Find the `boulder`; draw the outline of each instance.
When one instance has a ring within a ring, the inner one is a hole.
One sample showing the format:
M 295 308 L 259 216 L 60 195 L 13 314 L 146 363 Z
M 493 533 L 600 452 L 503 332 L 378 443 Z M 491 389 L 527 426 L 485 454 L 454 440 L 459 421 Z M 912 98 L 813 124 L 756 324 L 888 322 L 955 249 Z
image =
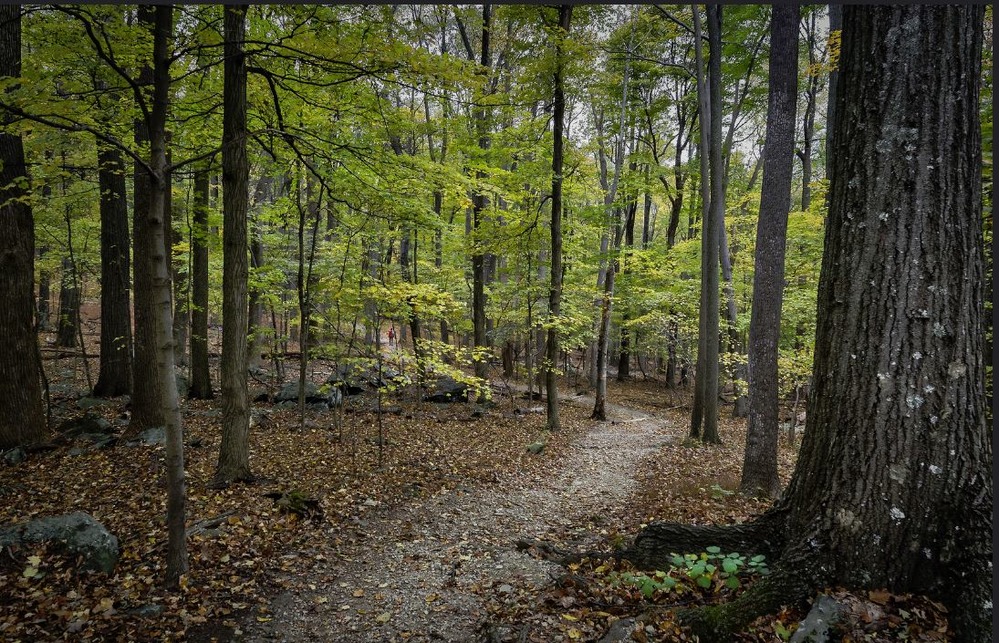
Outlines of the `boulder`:
M 79 417 L 67 420 L 60 424 L 56 429 L 57 432 L 69 438 L 76 438 L 86 434 L 93 435 L 105 435 L 113 433 L 113 429 L 110 423 L 102 417 L 88 412 Z
M 325 410 L 342 406 L 343 402 L 343 392 L 338 387 L 325 385 L 319 388 L 313 382 L 305 382 L 305 403 L 314 410 Z M 286 406 L 295 406 L 298 402 L 299 385 L 296 381 L 284 386 L 279 393 L 274 396 L 274 403 Z
M 141 446 L 139 445 L 149 446 L 164 445 L 166 440 L 165 427 L 152 427 L 143 431 L 133 439 L 126 443 L 127 446 Z
M 393 369 L 383 365 L 380 372 L 375 368 L 368 369 L 364 374 L 364 378 L 370 387 L 375 388 L 404 386 L 411 383 L 410 378 Z
M 25 449 L 19 446 L 5 452 L 3 455 L 3 460 L 5 464 L 12 466 L 23 462 L 27 457 Z
M 625 618 L 614 621 L 609 629 L 599 641 L 599 643 L 622 643 L 636 640 L 632 635 L 640 623 L 637 619 L 631 618 Z
M 109 403 L 108 400 L 101 399 L 88 396 L 84 396 L 76 401 L 76 406 L 82 410 L 87 410 L 96 407 L 103 406 Z
M 190 389 L 190 381 L 186 375 L 178 373 L 175 376 L 176 385 L 179 397 L 184 398 L 188 396 Z
M 0 527 L 0 548 L 30 543 L 49 542 L 56 542 L 61 544 L 69 551 L 83 556 L 82 567 L 109 573 L 113 571 L 120 554 L 118 539 L 99 522 L 87 513 L 77 511 L 68 514 L 40 518 L 24 523 Z
M 363 377 L 363 370 L 353 365 L 342 365 L 327 379 L 326 384 L 331 386 L 340 390 L 343 395 L 349 396 L 362 394 L 365 390 L 365 381 Z
M 431 392 L 423 397 L 424 401 L 439 403 L 445 403 L 466 402 L 468 398 L 469 387 L 466 383 L 459 382 L 449 377 L 443 377 L 436 382 Z
M 297 403 L 299 395 L 299 382 L 292 382 L 285 385 L 274 397 L 274 403 L 290 402 L 289 401 Z M 326 401 L 325 396 L 320 393 L 317 386 L 313 382 L 306 381 L 304 390 L 305 396 L 305 402 L 308 404 L 318 403 Z

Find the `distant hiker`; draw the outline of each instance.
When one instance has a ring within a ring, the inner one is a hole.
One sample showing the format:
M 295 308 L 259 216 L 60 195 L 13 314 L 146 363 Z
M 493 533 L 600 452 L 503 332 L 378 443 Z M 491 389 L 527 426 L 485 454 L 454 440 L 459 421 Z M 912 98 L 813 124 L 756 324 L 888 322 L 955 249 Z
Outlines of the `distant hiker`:
M 388 332 L 388 338 L 390 347 L 391 346 L 393 345 L 395 338 L 395 334 L 394 327 L 391 327 Z

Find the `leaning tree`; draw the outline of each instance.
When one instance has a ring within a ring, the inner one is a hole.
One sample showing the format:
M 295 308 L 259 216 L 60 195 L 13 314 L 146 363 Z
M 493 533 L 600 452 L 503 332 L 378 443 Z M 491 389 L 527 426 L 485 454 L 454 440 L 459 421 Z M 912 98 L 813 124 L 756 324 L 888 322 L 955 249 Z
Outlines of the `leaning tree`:
M 697 527 L 671 524 L 652 524 L 637 536 L 628 556 L 643 566 L 663 567 L 672 551 L 702 550 L 706 545 L 764 553 L 776 560 L 772 573 L 729 604 L 684 612 L 682 616 L 704 640 L 724 640 L 757 616 L 806 599 L 822 587 L 875 588 L 927 594 L 947 604 L 956 641 L 991 641 L 992 449 L 986 424 L 984 388 L 983 247 L 981 224 L 981 143 L 978 101 L 984 11 L 982 6 L 848 6 L 843 7 L 843 38 L 832 149 L 830 204 L 820 282 L 812 402 L 796 470 L 782 499 L 755 521 L 746 525 Z

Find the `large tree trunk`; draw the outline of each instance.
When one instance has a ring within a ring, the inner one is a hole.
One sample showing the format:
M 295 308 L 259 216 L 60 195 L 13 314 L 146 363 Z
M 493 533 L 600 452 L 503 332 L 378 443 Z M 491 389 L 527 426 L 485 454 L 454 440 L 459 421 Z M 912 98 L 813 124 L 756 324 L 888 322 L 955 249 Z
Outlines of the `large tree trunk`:
M 992 475 L 992 447 L 985 419 L 983 337 L 983 253 L 981 227 L 981 144 L 978 99 L 983 25 L 983 6 L 844 6 L 844 33 L 833 144 L 830 209 L 820 278 L 812 402 L 796 470 L 783 500 L 759 522 L 786 541 L 771 574 L 730 604 L 685 614 L 703 640 L 725 641 L 754 617 L 806 599 L 816 590 L 828 586 L 924 593 L 947 604 L 955 642 L 991 641 Z
M 562 253 L 562 196 L 564 143 L 563 139 L 565 111 L 564 70 L 565 66 L 563 41 L 568 35 L 572 12 L 572 5 L 560 5 L 558 9 L 558 23 L 559 31 L 555 36 L 555 63 L 553 109 L 553 137 L 551 235 L 551 263 L 549 297 L 549 314 L 552 322 L 548 329 L 545 379 L 547 418 L 547 428 L 553 431 L 560 430 L 557 379 L 558 339 L 557 322 L 560 312 L 563 282 Z
M 778 410 L 778 375 L 777 364 L 783 290 L 787 220 L 790 204 L 796 110 L 799 6 L 795 5 L 774 5 L 771 26 L 769 76 L 769 98 L 766 135 L 763 153 L 763 184 L 757 232 L 749 347 L 749 409 L 747 435 L 742 477 L 740 487 L 743 491 L 776 497 L 780 489 L 777 467 Z
M 98 379 L 94 389 L 94 396 L 113 397 L 130 393 L 132 377 L 132 339 L 129 287 L 130 275 L 129 239 L 125 168 L 120 151 L 116 148 L 98 147 L 98 179 L 100 191 L 101 237 L 101 310 L 100 363 Z
M 246 147 L 246 66 L 243 48 L 246 6 L 226 5 L 224 11 L 224 59 L 222 175 L 223 193 L 223 328 L 221 374 L 222 410 L 222 440 L 213 483 L 223 484 L 235 481 L 247 481 L 253 478 L 249 462 L 249 410 L 247 396 L 248 269 L 247 250 L 248 166 Z M 304 350 L 301 359 L 306 361 Z M 303 326 L 303 334 L 309 331 Z
M 209 265 L 208 230 L 209 171 L 207 167 L 199 167 L 194 172 L 193 182 L 191 248 L 192 255 L 191 298 L 191 329 L 190 333 L 191 375 L 189 397 L 195 399 L 211 399 L 213 395 L 210 373 L 208 343 Z
M 165 419 L 160 401 L 162 394 L 156 368 L 155 305 L 153 294 L 154 288 L 151 257 L 154 253 L 166 251 L 162 248 L 154 248 L 150 244 L 154 234 L 147 228 L 150 224 L 149 212 L 154 180 L 146 169 L 137 164 L 134 168 L 133 191 L 133 284 L 134 328 L 133 381 L 131 400 L 131 415 L 129 431 L 133 435 L 147 428 L 165 426 Z M 149 144 L 149 125 L 144 118 L 139 117 L 134 122 L 134 136 L 137 149 Z M 151 6 L 140 5 L 138 9 L 138 20 L 152 32 L 155 9 Z M 138 82 L 146 88 L 153 84 L 153 68 L 146 63 L 140 70 Z
M 483 242 L 480 231 L 487 199 L 480 185 L 473 196 L 472 219 L 472 254 L 471 259 L 473 278 L 473 297 L 472 306 L 473 328 L 473 342 L 476 350 L 485 350 L 488 346 L 485 309 L 486 304 L 485 285 L 486 275 L 485 254 L 482 248 Z M 483 74 L 487 74 L 491 66 L 490 42 L 491 22 L 491 6 L 483 3 L 482 14 L 481 66 Z M 476 108 L 474 116 L 479 148 L 484 152 L 490 148 L 489 127 L 489 115 L 486 107 L 480 106 Z M 475 376 L 484 379 L 488 376 L 488 359 L 475 359 Z M 485 172 L 479 171 L 475 176 L 480 181 L 486 178 Z
M 719 442 L 717 422 L 718 414 L 719 294 L 719 228 L 723 220 L 724 203 L 721 150 L 720 60 L 721 56 L 721 5 L 708 5 L 707 18 L 709 41 L 709 61 L 708 88 L 699 77 L 699 94 L 705 97 L 700 101 L 702 157 L 707 157 L 707 164 L 702 159 L 702 168 L 708 165 L 710 177 L 702 176 L 702 185 L 707 182 L 710 190 L 710 205 L 706 208 L 702 226 L 702 259 L 701 302 L 697 368 L 695 384 L 695 399 L 691 423 L 691 435 L 709 442 Z M 696 35 L 698 50 L 701 36 Z M 702 64 L 698 54 L 699 71 Z M 700 20 L 695 15 L 695 24 Z M 702 195 L 707 192 L 702 186 Z
M 31 208 L 26 198 L 27 173 L 21 137 L 4 131 L 0 132 L 0 300 L 3 304 L 0 308 L 0 450 L 41 440 L 46 430 L 40 383 L 41 367 L 34 325 L 34 223 Z M 20 7 L 16 5 L 0 5 L 0 77 L 19 78 L 21 74 L 21 28 Z M 5 126 L 13 122 L 13 117 L 5 112 L 0 117 L 0 122 Z

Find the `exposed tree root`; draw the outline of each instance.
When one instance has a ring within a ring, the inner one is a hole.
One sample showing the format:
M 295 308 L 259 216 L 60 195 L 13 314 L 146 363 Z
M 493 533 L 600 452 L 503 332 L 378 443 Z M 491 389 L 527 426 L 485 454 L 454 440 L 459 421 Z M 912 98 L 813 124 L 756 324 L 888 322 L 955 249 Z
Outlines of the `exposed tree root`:
M 784 547 L 784 534 L 781 528 L 783 514 L 774 509 L 752 522 L 736 525 L 691 525 L 676 523 L 654 523 L 642 530 L 637 536 L 633 545 L 622 553 L 622 557 L 645 569 L 664 569 L 668 567 L 671 555 L 703 551 L 705 547 L 715 545 L 728 552 L 737 552 L 745 554 L 762 554 L 773 560 Z

